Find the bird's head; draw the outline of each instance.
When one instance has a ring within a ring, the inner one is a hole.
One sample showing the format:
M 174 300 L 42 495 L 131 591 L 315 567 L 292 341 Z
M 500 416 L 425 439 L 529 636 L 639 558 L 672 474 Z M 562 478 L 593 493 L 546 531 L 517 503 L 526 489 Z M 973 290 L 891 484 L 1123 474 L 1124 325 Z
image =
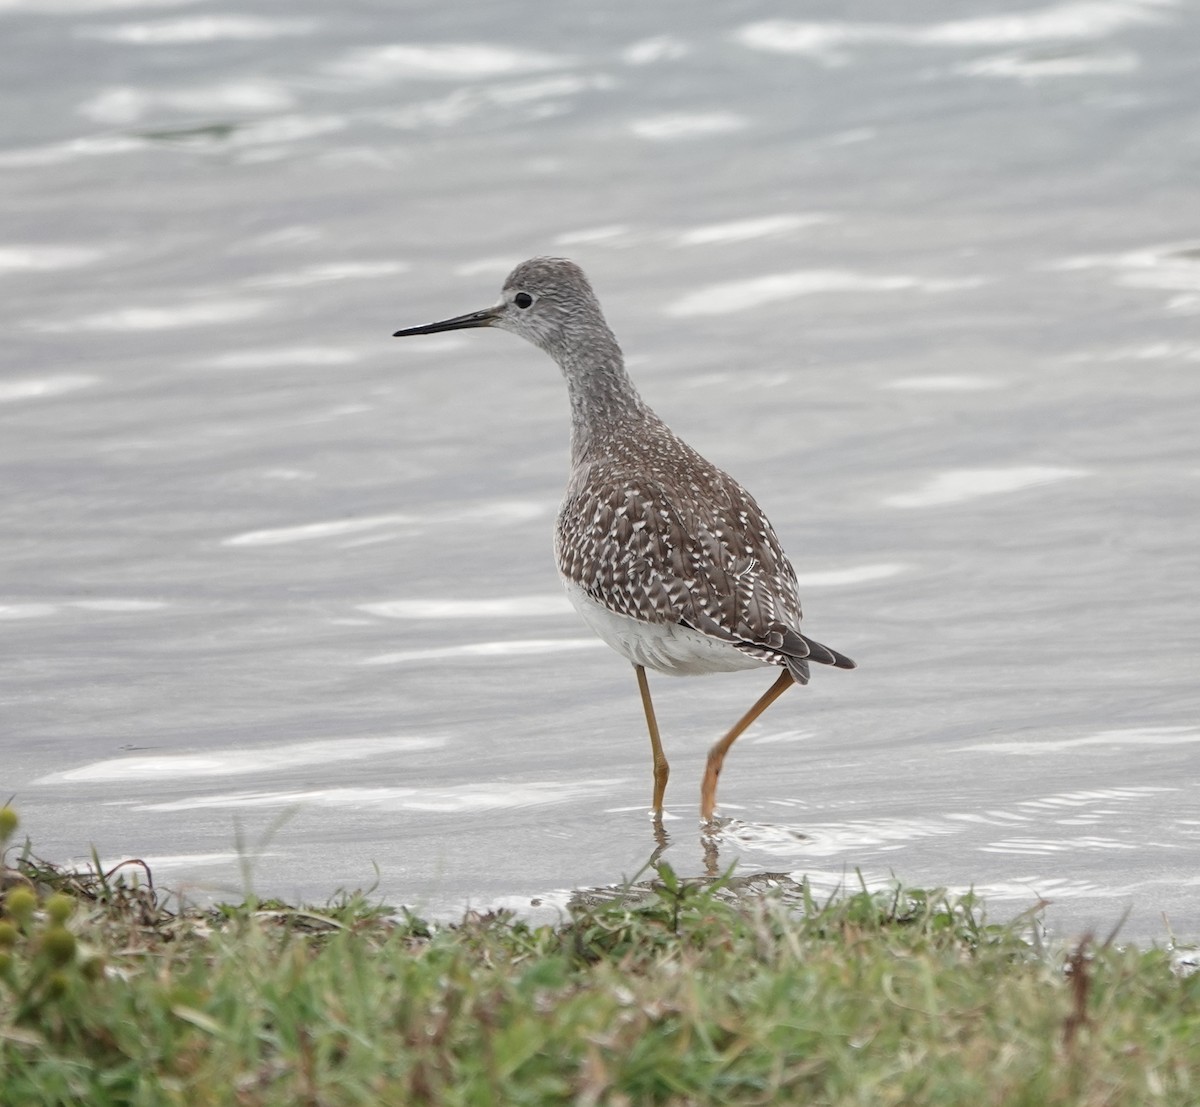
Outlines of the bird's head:
M 434 323 L 395 331 L 395 337 L 429 334 L 453 330 L 483 327 L 495 327 L 522 336 L 561 361 L 573 349 L 600 335 L 610 336 L 598 302 L 582 270 L 573 262 L 560 258 L 538 257 L 523 262 L 514 269 L 504 283 L 500 301 L 494 306 Z

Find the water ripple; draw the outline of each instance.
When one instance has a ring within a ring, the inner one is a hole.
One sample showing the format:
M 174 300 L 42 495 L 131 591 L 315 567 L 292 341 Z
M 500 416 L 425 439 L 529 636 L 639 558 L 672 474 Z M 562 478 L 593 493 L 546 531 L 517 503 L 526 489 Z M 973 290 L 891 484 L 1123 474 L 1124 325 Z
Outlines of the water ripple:
M 1032 838 L 1011 838 L 978 847 L 980 852 L 991 853 L 1033 855 L 1046 855 L 1070 852 L 1108 850 L 1136 850 L 1144 848 L 1144 844 L 1099 837 L 1081 837 L 1077 838 L 1058 838 L 1051 840 Z
M 624 249 L 658 243 L 674 248 L 734 244 L 764 238 L 774 238 L 807 228 L 835 222 L 838 216 L 824 213 L 773 213 L 681 229 L 666 230 L 658 227 L 634 227 L 627 224 L 606 224 L 563 232 L 554 238 L 555 245 L 567 247 L 601 245 Z M 477 268 L 479 272 L 506 273 L 511 266 L 509 259 L 488 259 Z M 458 271 L 466 275 L 473 275 L 475 268 L 460 267 Z
M 660 35 L 632 43 L 621 52 L 621 59 L 630 65 L 645 65 L 665 61 L 677 60 L 687 55 L 690 51 L 686 43 L 679 39 L 666 35 Z
M 631 244 L 637 239 L 631 239 L 630 228 L 623 224 L 612 224 L 561 233 L 554 240 L 556 245 L 572 246 L 611 242 L 618 240 L 625 240 L 625 244 Z
M 133 614 L 159 610 L 168 606 L 164 601 L 157 601 L 117 598 L 102 599 L 0 604 L 0 620 L 13 620 L 50 617 L 58 614 L 64 609 L 74 609 L 104 613 Z
M 955 748 L 952 752 L 990 752 L 1020 755 L 1054 753 L 1082 747 L 1104 747 L 1116 752 L 1125 752 L 1131 747 L 1191 744 L 1200 741 L 1200 729 L 1192 726 L 1174 726 L 1133 728 L 1101 731 L 1094 734 L 1068 739 L 1016 739 L 1007 741 L 979 743 Z
M 240 370 L 281 367 L 345 365 L 361 360 L 362 354 L 351 350 L 333 347 L 308 346 L 304 347 L 283 347 L 232 351 L 193 363 L 204 368 Z
M 85 266 L 94 262 L 103 256 L 104 251 L 95 247 L 39 245 L 0 245 L 0 274 L 51 271 Z
M 49 377 L 10 381 L 0 385 L 0 403 L 42 398 L 60 395 L 95 385 L 100 378 L 79 374 L 65 374 Z
M 905 275 L 883 276 L 835 270 L 802 270 L 793 272 L 773 274 L 706 286 L 674 301 L 665 308 L 665 314 L 674 317 L 685 317 L 733 313 L 807 295 L 849 292 L 853 293 L 898 291 L 947 292 L 979 287 L 985 280 L 979 277 L 940 279 Z
M 356 48 L 325 67 L 328 73 L 364 84 L 377 84 L 409 79 L 459 80 L 473 78 L 490 78 L 568 67 L 572 62 L 569 58 L 531 51 L 524 51 L 489 44 L 469 43 L 440 43 L 436 44 L 401 44 Z
M 431 619 L 436 620 L 459 619 L 473 621 L 484 618 L 510 619 L 514 618 L 556 616 L 574 610 L 564 594 L 552 594 L 495 598 L 455 599 L 409 599 L 379 602 L 359 605 L 358 610 L 381 617 L 393 619 Z
M 190 853 L 156 855 L 152 854 L 142 858 L 154 873 L 169 869 L 190 869 L 198 867 L 225 865 L 245 860 L 245 855 L 234 851 L 222 852 Z M 274 852 L 257 850 L 253 853 L 256 861 L 262 858 L 276 856 Z
M 75 33 L 78 37 L 134 45 L 181 45 L 219 41 L 251 41 L 312 34 L 319 24 L 314 20 L 273 20 L 244 16 L 220 15 L 148 22 L 137 22 L 105 26 L 87 26 L 76 28 Z
M 908 571 L 910 567 L 901 563 L 879 563 L 848 567 L 838 569 L 797 573 L 797 579 L 800 587 L 805 589 L 812 588 L 835 587 L 866 583 L 890 578 Z
M 479 114 L 494 118 L 498 109 L 517 110 L 519 119 L 540 119 L 569 110 L 564 101 L 590 89 L 606 89 L 612 86 L 611 80 L 601 75 L 584 76 L 565 74 L 528 81 L 459 87 L 446 96 L 370 113 L 370 118 L 383 125 L 407 130 L 425 127 L 449 127 Z M 506 256 L 503 273 L 511 269 L 512 259 Z
M 522 501 L 487 501 L 480 503 L 431 512 L 423 516 L 397 513 L 346 519 L 320 521 L 284 527 L 263 529 L 240 533 L 223 540 L 221 544 L 228 547 L 255 547 L 281 545 L 331 538 L 394 526 L 441 525 L 471 522 L 502 524 L 530 521 L 544 517 L 550 509 L 547 505 Z
M 1012 492 L 1088 475 L 1088 471 L 1054 466 L 1016 466 L 1008 468 L 953 470 L 935 475 L 920 488 L 912 492 L 893 495 L 885 498 L 884 503 L 897 508 L 918 508 L 958 503 L 986 496 Z
M 1127 74 L 1137 69 L 1141 62 L 1136 55 L 1128 52 L 1068 54 L 1063 53 L 1044 56 L 1025 54 L 1003 54 L 982 59 L 956 67 L 956 71 L 967 76 L 979 76 L 1032 81 L 1047 78 L 1055 79 L 1078 76 Z
M 371 666 L 399 664 L 412 661 L 417 661 L 487 657 L 519 657 L 545 655 L 555 655 L 564 651 L 586 650 L 603 647 L 604 643 L 598 638 L 562 638 L 558 639 L 523 639 L 477 642 L 456 646 L 440 647 L 403 651 L 378 655 L 364 659 L 361 664 Z
M 686 139 L 726 133 L 743 129 L 749 125 L 749 121 L 742 115 L 726 111 L 706 112 L 677 112 L 642 118 L 631 123 L 629 128 L 636 137 L 656 141 Z
M 798 851 L 812 857 L 830 857 L 853 850 L 871 849 L 889 851 L 902 849 L 917 839 L 958 834 L 960 829 L 938 819 L 888 819 L 806 824 L 803 831 L 777 824 L 745 823 L 733 819 L 721 833 L 764 852 L 779 854 L 794 854 Z
M 989 900 L 1026 900 L 1031 898 L 1044 899 L 1089 898 L 1102 895 L 1109 896 L 1114 894 L 1114 888 L 1092 881 L 1068 878 L 1045 877 L 1038 875 L 1032 875 L 1024 878 L 1016 877 L 1008 880 L 949 887 L 951 894 L 964 894 L 970 891 Z
M 894 44 L 938 48 L 1017 45 L 1029 43 L 1067 41 L 1087 41 L 1105 38 L 1125 28 L 1164 22 L 1166 9 L 1176 6 L 1175 0 L 1080 0 L 1025 11 L 925 24 L 899 24 L 770 20 L 743 25 L 733 36 L 741 45 L 761 51 L 806 56 L 827 65 L 845 65 L 850 59 L 847 47 L 880 44 Z
M 270 301 L 241 299 L 224 301 L 214 300 L 172 307 L 130 307 L 69 319 L 47 320 L 29 324 L 30 328 L 45 333 L 72 332 L 83 330 L 121 332 L 154 331 L 183 327 L 216 325 L 246 320 L 264 314 L 272 305 Z
M 1069 271 L 1108 269 L 1117 272 L 1116 283 L 1123 287 L 1174 292 L 1179 294 L 1168 299 L 1166 305 L 1171 310 L 1187 314 L 1200 313 L 1200 244 L 1194 240 L 1108 255 L 1087 255 L 1057 260 L 1046 267 L 1052 270 Z
M 39 785 L 90 783 L 175 781 L 287 771 L 301 766 L 326 765 L 349 761 L 374 760 L 386 755 L 439 748 L 447 744 L 445 738 L 422 736 L 388 736 L 369 738 L 334 738 L 248 749 L 228 748 L 197 754 L 169 754 L 115 758 L 44 776 L 32 782 Z
M 756 217 L 700 226 L 679 233 L 675 240 L 675 245 L 684 246 L 719 244 L 745 241 L 766 237 L 774 237 L 794 230 L 833 222 L 833 216 L 817 213 L 799 214 L 791 213 Z
M 1155 341 L 1141 344 L 1112 347 L 1067 355 L 1063 360 L 1072 363 L 1145 361 L 1158 362 L 1200 362 L 1200 344 L 1192 342 L 1170 341 Z
M 34 168 L 64 164 L 81 158 L 116 155 L 144 149 L 149 145 L 148 140 L 142 137 L 126 135 L 98 135 L 84 137 L 46 145 L 0 152 L 0 168 Z
M 965 375 L 939 375 L 935 376 L 921 376 L 901 378 L 887 383 L 881 387 L 891 390 L 899 390 L 929 392 L 969 392 L 990 390 L 1005 387 L 1004 383 L 994 378 Z
M 404 272 L 410 268 L 405 262 L 377 260 L 373 261 L 358 261 L 328 262 L 309 265 L 296 270 L 250 278 L 245 281 L 246 287 L 280 288 L 301 287 L 316 284 L 350 279 L 371 280 Z
M 294 106 L 296 98 L 280 84 L 258 79 L 224 82 L 193 88 L 150 90 L 127 86 L 105 89 L 81 104 L 78 109 L 80 114 L 96 122 L 114 126 L 131 124 L 163 108 L 177 112 L 210 116 L 214 113 L 253 113 L 288 109 Z
M 30 10 L 39 14 L 68 15 L 102 13 L 138 8 L 157 8 L 180 7 L 201 2 L 201 0 L 0 0 L 0 12 Z
M 411 524 L 417 520 L 412 516 L 397 514 L 388 514 L 377 516 L 317 522 L 286 527 L 257 530 L 238 534 L 223 540 L 222 545 L 233 547 L 253 546 L 258 547 L 304 542 L 357 533 L 387 526 Z
M 346 787 L 268 792 L 247 792 L 198 797 L 141 805 L 137 809 L 142 811 L 169 812 L 200 809 L 288 807 L 302 805 L 355 810 L 398 811 L 456 814 L 559 805 L 619 787 L 627 782 L 619 778 L 566 784 L 558 782 L 495 782 L 462 785 L 458 787 Z

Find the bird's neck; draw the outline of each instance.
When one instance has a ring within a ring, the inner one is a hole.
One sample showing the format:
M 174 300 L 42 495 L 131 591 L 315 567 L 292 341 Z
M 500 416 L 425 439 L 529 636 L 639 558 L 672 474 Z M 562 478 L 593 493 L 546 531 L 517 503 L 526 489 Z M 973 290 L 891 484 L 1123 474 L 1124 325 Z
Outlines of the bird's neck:
M 583 356 L 564 355 L 559 362 L 567 381 L 572 414 L 572 462 L 577 463 L 609 435 L 628 431 L 652 415 L 627 374 L 620 348 L 610 334 L 603 342 L 590 343 Z

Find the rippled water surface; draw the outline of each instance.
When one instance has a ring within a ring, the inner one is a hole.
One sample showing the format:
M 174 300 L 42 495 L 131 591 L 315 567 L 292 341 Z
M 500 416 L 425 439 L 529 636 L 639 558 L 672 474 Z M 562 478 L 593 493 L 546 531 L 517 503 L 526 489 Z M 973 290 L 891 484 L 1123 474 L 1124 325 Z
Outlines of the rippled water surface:
M 1045 898 L 1051 930 L 1108 929 L 1130 907 L 1127 936 L 1200 938 L 1200 631 L 1200 209 L 1196 204 L 1200 14 L 1183 0 L 770 5 L 529 5 L 219 4 L 202 0 L 0 0 L 0 177 L 9 217 L 0 250 L 0 643 L 0 793 L 13 796 L 39 851 L 52 858 L 144 856 L 163 882 L 204 895 L 240 895 L 246 871 L 258 892 L 315 899 L 377 881 L 384 897 L 427 911 L 562 903 L 569 890 L 632 877 L 651 855 L 650 760 L 633 673 L 580 625 L 559 590 L 548 537 L 566 472 L 567 400 L 554 364 L 509 335 L 479 331 L 394 342 L 392 330 L 489 305 L 512 264 L 538 252 L 571 255 L 590 273 L 645 397 L 687 439 L 746 483 L 770 514 L 799 571 L 809 631 L 860 661 L 788 693 L 732 751 L 721 784 L 726 827 L 706 849 L 696 823 L 704 750 L 768 685 L 770 672 L 653 683 L 672 770 L 665 857 L 686 874 L 715 865 L 810 876 L 818 886 L 888 879 L 986 891 L 994 914 L 1012 916 Z

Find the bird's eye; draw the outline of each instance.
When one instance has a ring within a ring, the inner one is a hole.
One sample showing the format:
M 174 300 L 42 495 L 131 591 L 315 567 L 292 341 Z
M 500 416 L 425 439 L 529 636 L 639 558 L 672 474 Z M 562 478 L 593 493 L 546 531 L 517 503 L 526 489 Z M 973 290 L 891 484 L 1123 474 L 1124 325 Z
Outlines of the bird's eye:
M 516 306 L 522 309 L 527 309 L 533 304 L 533 297 L 525 292 L 520 292 L 515 295 L 513 302 Z

